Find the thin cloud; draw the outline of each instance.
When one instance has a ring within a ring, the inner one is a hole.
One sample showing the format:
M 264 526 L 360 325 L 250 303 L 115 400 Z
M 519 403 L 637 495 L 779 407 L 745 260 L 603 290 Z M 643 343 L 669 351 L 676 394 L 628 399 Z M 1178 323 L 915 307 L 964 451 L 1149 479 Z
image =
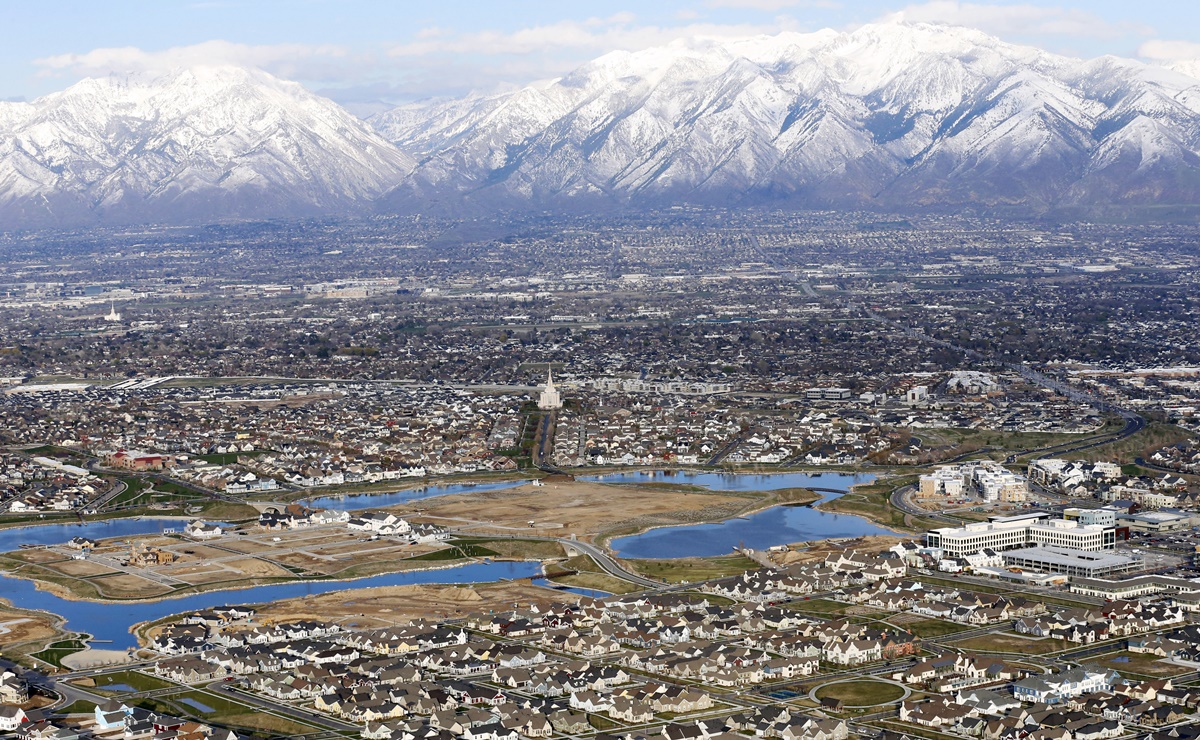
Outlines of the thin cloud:
M 1154 39 L 1145 42 L 1139 46 L 1137 53 L 1139 57 L 1160 62 L 1186 60 L 1200 60 L 1200 43 L 1180 40 L 1172 40 Z
M 70 53 L 35 59 L 33 63 L 38 67 L 40 76 L 74 75 L 79 76 L 99 76 L 114 73 L 143 72 L 158 72 L 178 68 L 202 65 L 231 65 L 260 68 L 281 76 L 290 78 L 323 79 L 344 74 L 354 61 L 348 50 L 341 46 L 293 44 L 251 45 L 214 40 L 193 45 L 172 47 L 164 50 L 149 51 L 134 47 L 119 47 L 99 48 L 83 53 Z
M 842 3 L 834 0 L 706 0 L 705 5 L 711 8 L 728 8 L 758 10 L 768 12 L 775 12 L 786 9 L 805 8 L 834 9 L 842 7 Z
M 922 22 L 939 23 L 976 28 L 996 35 L 1043 36 L 1063 36 L 1093 38 L 1117 38 L 1131 34 L 1149 34 L 1149 28 L 1109 22 L 1094 13 L 1079 9 L 1029 4 L 992 4 L 965 2 L 954 0 L 934 0 L 924 3 L 910 5 L 881 19 L 886 22 Z
M 591 19 L 583 21 L 562 21 L 551 24 L 530 26 L 512 31 L 486 30 L 451 34 L 447 33 L 431 34 L 419 31 L 412 40 L 392 47 L 388 52 L 392 57 L 417 57 L 446 54 L 489 55 L 524 55 L 574 51 L 591 53 L 618 50 L 636 50 L 664 44 L 682 38 L 732 39 L 785 30 L 782 23 L 762 24 L 735 24 L 691 23 L 674 26 L 638 25 L 631 23 L 628 15 L 605 19 Z

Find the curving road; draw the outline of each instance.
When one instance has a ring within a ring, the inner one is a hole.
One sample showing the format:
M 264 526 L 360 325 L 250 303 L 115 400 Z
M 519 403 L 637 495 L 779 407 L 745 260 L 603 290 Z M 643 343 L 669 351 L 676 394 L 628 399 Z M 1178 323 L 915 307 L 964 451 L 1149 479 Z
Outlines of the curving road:
M 499 539 L 511 539 L 545 541 L 551 541 L 576 550 L 590 557 L 606 573 L 610 575 L 643 587 L 660 589 L 664 586 L 663 582 L 651 579 L 628 569 L 601 547 L 587 542 L 566 538 L 560 538 L 522 535 L 494 535 L 488 534 L 488 538 Z

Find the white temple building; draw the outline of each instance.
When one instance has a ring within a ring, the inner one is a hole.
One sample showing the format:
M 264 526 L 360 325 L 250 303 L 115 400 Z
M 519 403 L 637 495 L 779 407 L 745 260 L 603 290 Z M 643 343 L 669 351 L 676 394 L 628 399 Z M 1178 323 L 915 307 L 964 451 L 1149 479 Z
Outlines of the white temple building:
M 538 402 L 538 407 L 543 410 L 555 410 L 562 408 L 562 401 L 559 393 L 553 382 L 552 376 L 552 372 L 548 369 L 547 383 L 541 392 Z
M 112 322 L 119 322 L 123 319 L 121 313 L 116 311 L 115 306 L 115 302 L 110 302 L 110 311 L 104 318 L 105 321 Z

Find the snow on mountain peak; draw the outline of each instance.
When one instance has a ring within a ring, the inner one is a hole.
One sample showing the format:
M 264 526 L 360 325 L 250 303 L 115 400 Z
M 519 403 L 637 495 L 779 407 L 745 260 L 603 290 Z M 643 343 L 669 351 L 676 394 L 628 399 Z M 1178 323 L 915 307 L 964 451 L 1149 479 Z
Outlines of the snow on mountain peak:
M 379 196 L 402 179 L 415 166 L 411 159 L 360 121 L 331 102 L 265 72 L 228 66 L 199 66 L 159 73 L 139 73 L 81 80 L 65 90 L 37 99 L 14 114 L 0 114 L 7 133 L 0 145 L 0 207 L 18 208 L 24 218 L 100 215 L 143 219 L 147 214 L 195 218 L 296 213 L 332 207 L 348 207 Z M 42 211 L 21 200 L 20 194 L 39 191 L 46 195 Z

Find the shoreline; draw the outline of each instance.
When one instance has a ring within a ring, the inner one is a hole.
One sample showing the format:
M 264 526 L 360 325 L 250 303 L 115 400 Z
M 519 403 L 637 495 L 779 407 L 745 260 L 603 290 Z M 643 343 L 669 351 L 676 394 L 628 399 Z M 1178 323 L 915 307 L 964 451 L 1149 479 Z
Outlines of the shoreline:
M 459 561 L 452 561 L 444 565 L 396 570 L 351 578 L 291 579 L 195 591 L 185 593 L 160 595 L 148 598 L 134 599 L 107 598 L 97 599 L 78 597 L 60 584 L 8 571 L 0 571 L 0 578 L 7 577 L 32 582 L 37 590 L 48 593 L 65 601 L 113 606 L 124 604 L 138 605 L 165 602 L 213 593 L 246 591 L 258 587 L 330 583 L 351 583 L 366 579 L 408 573 L 420 573 L 454 569 L 474 564 L 483 564 L 482 559 L 473 558 Z M 492 563 L 507 562 L 535 562 L 543 564 L 548 561 L 508 558 L 491 558 Z M 41 611 L 18 606 L 12 608 L 30 611 Z M 61 619 L 61 615 L 54 615 Z
M 613 535 L 602 532 L 592 536 L 590 540 L 586 540 L 608 552 L 613 557 L 620 557 L 608 544 L 614 539 L 638 536 L 660 529 L 718 524 L 740 518 L 748 517 L 779 506 L 804 506 L 815 507 L 824 499 L 826 495 L 801 487 L 775 489 L 767 493 L 776 494 L 783 491 L 804 491 L 817 497 L 811 501 L 762 503 L 751 509 L 744 509 L 730 516 L 722 518 L 691 522 L 658 524 L 626 534 Z M 705 488 L 707 492 L 717 494 L 741 493 L 740 492 L 718 491 Z M 634 485 L 632 484 L 604 484 L 608 485 Z M 763 498 L 764 502 L 772 497 L 768 496 Z

